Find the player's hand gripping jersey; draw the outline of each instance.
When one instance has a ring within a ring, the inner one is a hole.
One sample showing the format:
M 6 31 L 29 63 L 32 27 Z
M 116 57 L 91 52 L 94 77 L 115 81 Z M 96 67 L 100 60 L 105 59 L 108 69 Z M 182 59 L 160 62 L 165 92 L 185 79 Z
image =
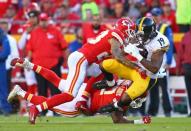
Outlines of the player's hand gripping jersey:
M 90 64 L 99 60 L 99 61 L 102 60 L 107 57 L 111 54 L 111 46 L 109 42 L 109 39 L 114 38 L 122 45 L 123 45 L 125 39 L 120 31 L 116 29 L 112 29 L 114 30 L 107 30 L 102 32 L 96 37 L 88 40 L 88 41 L 80 50 L 79 48 L 79 52 L 83 53 L 89 64 Z

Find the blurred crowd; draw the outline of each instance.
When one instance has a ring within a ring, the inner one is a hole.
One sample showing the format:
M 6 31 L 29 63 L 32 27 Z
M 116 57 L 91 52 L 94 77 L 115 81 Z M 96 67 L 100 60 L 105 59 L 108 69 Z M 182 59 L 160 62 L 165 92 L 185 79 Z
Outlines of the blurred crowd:
M 91 38 L 94 37 L 104 30 L 111 28 L 117 19 L 123 17 L 127 16 L 134 20 L 144 16 L 151 16 L 155 18 L 158 30 L 167 36 L 171 44 L 164 66 L 168 69 L 177 66 L 177 74 L 181 74 L 185 70 L 185 80 L 189 98 L 191 101 L 191 58 L 190 60 L 191 46 L 187 44 L 191 44 L 191 33 L 190 29 L 191 21 L 191 0 L 5 0 L 0 2 L 0 68 L 1 72 L 0 87 L 0 112 L 6 115 L 12 112 L 13 107 L 8 103 L 6 101 L 7 96 L 12 87 L 11 80 L 14 74 L 10 65 L 11 58 L 12 59 L 20 56 L 28 59 L 34 63 L 45 67 L 54 71 L 57 75 L 61 76 L 63 72 L 67 72 L 67 65 L 66 63 L 68 55 L 78 49 Z M 47 96 L 59 93 L 52 85 L 37 74 L 31 71 L 18 69 L 24 75 L 24 81 L 27 90 L 34 94 L 37 91 L 39 95 Z M 162 80 L 160 80 L 156 86 L 162 87 L 163 99 L 163 108 L 166 116 L 171 116 L 172 107 L 168 92 L 167 81 L 166 77 Z M 154 116 L 157 116 L 159 101 L 159 91 L 155 90 L 151 91 L 151 102 L 148 113 Z M 186 33 L 182 42 L 184 46 L 180 47 L 180 51 L 175 51 L 173 40 L 173 33 Z M 74 34 L 75 36 L 74 40 L 68 42 L 63 36 L 67 34 Z M 12 35 L 20 35 L 19 39 L 16 41 Z M 177 53 L 177 64 L 175 61 L 174 54 Z M 15 77 L 22 77 L 17 73 Z M 60 67 L 62 67 L 62 71 L 61 73 Z M 24 107 L 25 103 L 21 106 Z
M 173 32 L 184 31 L 188 31 L 190 23 L 190 14 L 188 13 L 190 10 L 189 0 L 184 1 L 178 0 L 163 0 L 7 0 L 0 2 L 1 9 L 0 12 L 0 18 L 4 18 L 8 20 L 9 24 L 10 32 L 12 34 L 19 34 L 23 32 L 23 24 L 29 19 L 28 13 L 33 10 L 46 13 L 51 17 L 51 24 L 55 24 L 61 28 L 64 34 L 70 32 L 74 33 L 75 29 L 70 27 L 76 26 L 80 26 L 84 21 L 92 21 L 93 16 L 99 14 L 99 20 L 104 22 L 111 23 L 115 21 L 115 19 L 123 17 L 128 16 L 134 20 L 142 16 L 144 16 L 154 8 L 157 7 L 161 8 L 163 12 L 162 20 L 169 24 L 172 28 Z M 65 28 L 69 26 L 70 28 Z

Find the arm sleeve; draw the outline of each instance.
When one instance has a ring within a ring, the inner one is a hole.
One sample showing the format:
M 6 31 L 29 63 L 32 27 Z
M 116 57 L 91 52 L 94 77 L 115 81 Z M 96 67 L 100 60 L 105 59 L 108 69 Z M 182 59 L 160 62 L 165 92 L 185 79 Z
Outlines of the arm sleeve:
M 6 35 L 3 35 L 1 40 L 2 46 L 1 44 L 0 54 L 0 58 L 1 62 L 2 60 L 6 60 L 6 59 L 10 53 L 10 47 L 8 39 Z
M 170 27 L 167 27 L 165 32 L 165 36 L 168 38 L 169 42 L 170 43 L 169 48 L 166 54 L 167 58 L 167 63 L 169 66 L 172 62 L 173 56 L 173 49 L 174 51 L 173 47 L 174 49 L 173 40 L 173 35 L 172 31 Z

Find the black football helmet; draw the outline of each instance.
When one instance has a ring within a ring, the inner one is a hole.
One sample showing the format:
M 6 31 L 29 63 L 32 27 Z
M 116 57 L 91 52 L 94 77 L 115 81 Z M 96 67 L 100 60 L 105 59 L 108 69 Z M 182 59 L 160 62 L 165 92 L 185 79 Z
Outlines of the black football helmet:
M 147 43 L 147 41 L 152 39 L 157 36 L 156 25 L 156 24 L 153 18 L 149 17 L 143 17 L 139 19 L 136 21 L 136 24 L 137 28 L 136 32 L 138 39 L 143 43 Z

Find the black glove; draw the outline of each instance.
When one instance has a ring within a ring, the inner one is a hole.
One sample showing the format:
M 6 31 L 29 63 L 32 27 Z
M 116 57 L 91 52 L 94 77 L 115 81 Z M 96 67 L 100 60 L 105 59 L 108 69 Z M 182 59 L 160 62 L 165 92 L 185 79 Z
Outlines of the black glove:
M 117 105 L 117 102 L 101 107 L 98 111 L 98 113 L 109 113 L 115 111 L 123 111 L 123 109 Z

